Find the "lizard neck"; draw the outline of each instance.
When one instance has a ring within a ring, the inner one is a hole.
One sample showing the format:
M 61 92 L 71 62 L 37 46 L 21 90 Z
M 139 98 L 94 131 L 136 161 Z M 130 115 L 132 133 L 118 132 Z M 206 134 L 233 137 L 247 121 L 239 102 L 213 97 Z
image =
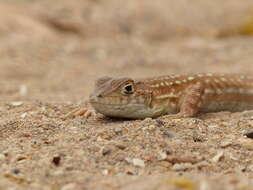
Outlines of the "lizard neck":
M 186 87 L 190 85 L 189 83 L 183 83 L 179 82 L 179 80 L 171 78 L 166 77 L 166 79 L 162 78 L 145 79 L 139 84 L 143 85 L 141 86 L 142 90 L 144 90 L 151 93 L 152 94 L 151 101 L 149 107 L 155 114 L 156 115 L 170 114 L 177 113 L 179 110 L 180 103 L 180 99 Z

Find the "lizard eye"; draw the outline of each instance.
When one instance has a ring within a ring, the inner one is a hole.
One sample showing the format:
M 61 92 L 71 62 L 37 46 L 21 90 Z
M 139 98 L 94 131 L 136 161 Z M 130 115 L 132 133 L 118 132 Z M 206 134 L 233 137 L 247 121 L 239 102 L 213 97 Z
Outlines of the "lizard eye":
M 127 85 L 123 87 L 123 92 L 122 90 L 123 94 L 127 95 L 130 94 L 132 94 L 134 92 L 133 85 L 131 84 L 127 84 Z

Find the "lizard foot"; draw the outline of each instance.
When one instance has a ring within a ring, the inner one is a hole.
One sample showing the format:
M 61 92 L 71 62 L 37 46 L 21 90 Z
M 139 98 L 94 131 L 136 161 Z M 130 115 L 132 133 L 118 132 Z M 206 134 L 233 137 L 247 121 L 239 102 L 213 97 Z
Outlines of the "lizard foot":
M 73 119 L 77 117 L 82 116 L 87 119 L 92 117 L 95 118 L 96 116 L 96 114 L 94 110 L 93 109 L 85 108 L 77 108 L 72 111 L 68 113 L 64 116 L 61 118 L 64 120 L 69 119 Z

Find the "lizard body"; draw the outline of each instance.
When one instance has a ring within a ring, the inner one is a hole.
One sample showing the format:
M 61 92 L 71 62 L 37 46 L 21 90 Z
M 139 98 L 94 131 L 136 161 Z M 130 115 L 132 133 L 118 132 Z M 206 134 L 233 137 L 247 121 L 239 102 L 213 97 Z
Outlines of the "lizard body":
M 226 110 L 231 111 L 240 111 L 253 109 L 253 78 L 244 75 L 230 74 L 216 74 L 208 73 L 206 74 L 184 75 L 172 75 L 149 78 L 142 79 L 122 78 L 116 78 L 104 77 L 97 80 L 95 86 L 95 90 L 91 95 L 89 101 L 95 110 L 96 111 L 106 116 L 113 117 L 140 119 L 148 117 L 152 117 L 152 118 L 167 114 L 174 118 L 189 117 L 193 117 L 199 112 L 214 112 Z

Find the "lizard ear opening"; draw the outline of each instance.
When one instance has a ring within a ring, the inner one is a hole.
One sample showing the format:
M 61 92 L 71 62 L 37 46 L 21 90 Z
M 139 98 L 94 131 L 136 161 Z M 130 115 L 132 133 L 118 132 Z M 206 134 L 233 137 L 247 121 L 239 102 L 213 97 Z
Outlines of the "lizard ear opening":
M 104 76 L 106 77 L 102 77 L 98 79 L 97 80 L 95 84 L 95 87 L 99 88 L 100 87 L 107 82 L 113 78 L 108 77 Z
M 133 94 L 134 92 L 134 88 L 132 83 L 127 83 L 129 84 L 124 85 L 122 89 L 122 93 L 125 95 Z

